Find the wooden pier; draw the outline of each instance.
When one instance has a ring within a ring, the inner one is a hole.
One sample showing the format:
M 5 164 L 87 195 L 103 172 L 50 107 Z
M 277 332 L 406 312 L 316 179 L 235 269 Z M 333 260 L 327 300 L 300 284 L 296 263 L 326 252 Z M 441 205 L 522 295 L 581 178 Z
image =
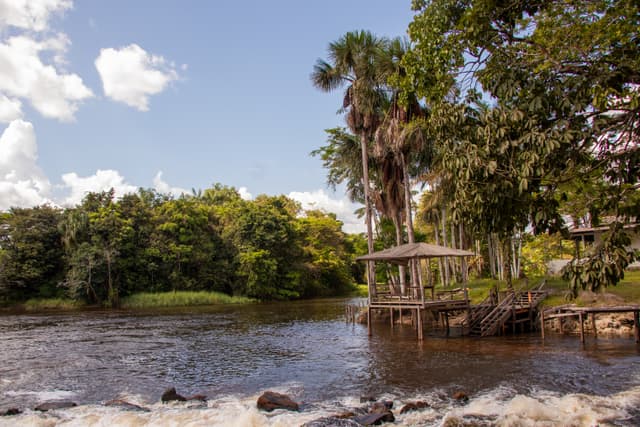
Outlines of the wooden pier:
M 577 317 L 581 342 L 585 343 L 585 337 L 584 322 L 590 318 L 594 335 L 597 339 L 597 333 L 596 316 L 599 314 L 624 313 L 633 313 L 634 323 L 634 334 L 636 343 L 640 343 L 640 306 L 635 305 L 608 307 L 581 307 L 570 305 L 566 305 L 548 309 L 541 312 L 540 318 L 542 339 L 545 339 L 544 330 L 545 322 L 556 319 L 561 319 L 560 326 L 562 333 L 562 319 L 568 317 Z

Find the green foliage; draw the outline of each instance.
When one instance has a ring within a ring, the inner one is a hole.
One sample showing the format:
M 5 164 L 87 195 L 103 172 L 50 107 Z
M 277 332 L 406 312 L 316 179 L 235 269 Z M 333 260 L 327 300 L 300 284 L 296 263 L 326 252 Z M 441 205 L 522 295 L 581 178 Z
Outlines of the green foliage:
M 124 308 L 146 308 L 171 307 L 209 305 L 226 304 L 242 304 L 254 302 L 254 300 L 243 297 L 236 297 L 218 292 L 200 291 L 174 291 L 172 292 L 150 293 L 139 293 L 123 298 L 121 306 Z
M 30 209 L 21 209 L 15 208 L 6 213 L 0 215 L 0 294 L 7 300 L 20 300 L 36 297 L 50 297 L 57 296 L 58 290 L 56 286 L 59 279 L 63 262 L 61 238 L 58 229 L 58 223 L 60 216 L 60 210 L 47 206 L 41 206 Z
M 63 298 L 33 298 L 26 301 L 24 305 L 25 310 L 30 311 L 53 310 L 65 310 L 78 309 L 84 306 L 83 302 L 78 300 Z
M 174 291 L 211 292 L 267 300 L 344 294 L 352 284 L 351 268 L 359 240 L 347 237 L 341 230 L 342 225 L 334 216 L 315 211 L 304 214 L 297 203 L 284 196 L 260 196 L 251 201 L 242 200 L 235 189 L 218 185 L 203 192 L 175 199 L 144 189 L 116 200 L 113 191 L 88 194 L 80 205 L 61 211 L 51 208 L 14 209 L 0 215 L 0 301 L 5 305 L 33 298 L 66 297 L 79 303 L 112 307 L 120 305 L 122 299 L 135 294 Z M 163 297 L 167 304 L 183 304 Z M 196 304 L 199 297 L 185 304 Z
M 626 267 L 639 257 L 635 251 L 626 249 L 630 243 L 630 237 L 624 232 L 622 224 L 613 223 L 609 232 L 604 235 L 602 241 L 593 247 L 593 252 L 585 259 L 575 260 L 565 267 L 564 278 L 569 281 L 569 289 L 573 297 L 577 296 L 580 289 L 596 292 L 607 286 L 616 286 L 624 277 Z
M 566 259 L 571 257 L 571 247 L 572 243 L 564 244 L 563 243 L 561 234 L 550 234 L 544 233 L 537 235 L 525 233 L 523 236 L 522 255 L 522 266 L 521 267 L 525 277 L 538 277 L 546 275 L 547 271 L 547 263 L 554 259 Z

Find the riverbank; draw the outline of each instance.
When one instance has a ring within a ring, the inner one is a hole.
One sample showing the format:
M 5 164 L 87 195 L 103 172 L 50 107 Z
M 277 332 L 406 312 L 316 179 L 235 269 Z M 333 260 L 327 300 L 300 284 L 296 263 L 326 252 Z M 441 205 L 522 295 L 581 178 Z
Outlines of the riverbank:
M 233 296 L 218 292 L 196 291 L 174 291 L 170 292 L 144 293 L 137 293 L 122 299 L 118 308 L 125 309 L 143 309 L 177 307 L 200 306 L 230 304 L 248 304 L 257 302 L 255 299 Z M 100 309 L 105 307 L 89 305 L 81 301 L 64 298 L 39 298 L 28 300 L 22 303 L 11 304 L 0 307 L 0 311 L 11 312 L 65 311 L 71 311 L 87 309 Z

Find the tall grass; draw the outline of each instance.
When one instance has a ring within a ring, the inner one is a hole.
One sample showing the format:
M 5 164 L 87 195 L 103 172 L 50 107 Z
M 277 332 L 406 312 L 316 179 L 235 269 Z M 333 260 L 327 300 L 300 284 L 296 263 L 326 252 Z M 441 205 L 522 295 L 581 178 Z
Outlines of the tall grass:
M 68 310 L 81 308 L 85 305 L 83 302 L 70 299 L 60 298 L 33 298 L 35 299 L 30 299 L 25 302 L 24 305 L 25 310 L 31 311 L 48 310 Z
M 166 307 L 196 306 L 207 305 L 230 304 L 241 304 L 254 302 L 256 301 L 245 297 L 235 297 L 216 292 L 198 291 L 177 291 L 173 292 L 149 293 L 138 293 L 124 298 L 121 302 L 122 308 L 143 308 Z

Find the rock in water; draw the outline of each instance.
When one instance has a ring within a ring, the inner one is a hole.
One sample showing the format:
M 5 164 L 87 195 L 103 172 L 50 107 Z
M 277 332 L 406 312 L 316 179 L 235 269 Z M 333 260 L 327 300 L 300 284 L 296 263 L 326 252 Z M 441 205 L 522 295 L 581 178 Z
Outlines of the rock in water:
M 362 425 L 357 422 L 349 419 L 342 419 L 334 417 L 325 417 L 305 423 L 300 427 L 359 427 Z
M 145 412 L 149 412 L 151 411 L 147 408 L 134 404 L 128 402 L 120 399 L 115 399 L 104 403 L 105 406 L 116 407 L 125 410 Z
M 370 413 L 365 415 L 357 416 L 353 420 L 362 425 L 368 426 L 371 425 L 379 425 L 385 422 L 394 422 L 395 418 L 389 410 L 387 413 Z
M 196 394 L 188 397 L 186 397 L 186 400 L 191 401 L 195 400 L 203 402 L 206 402 L 207 400 L 207 396 L 202 394 Z
M 34 410 L 38 411 L 45 412 L 52 410 L 63 409 L 69 408 L 77 406 L 77 404 L 73 402 L 69 401 L 53 401 L 51 402 L 45 402 L 35 407 Z
M 400 411 L 400 414 L 403 414 L 409 412 L 415 411 L 429 407 L 429 403 L 422 401 L 417 401 L 415 402 L 410 402 L 404 405 Z
M 455 400 L 464 403 L 468 401 L 469 399 L 469 397 L 467 393 L 463 391 L 459 391 L 455 393 L 454 393 L 452 397 Z
M 171 387 L 164 392 L 161 397 L 161 401 L 164 403 L 171 401 L 186 401 L 187 399 L 183 396 L 179 395 L 176 391 L 175 387 Z
M 22 410 L 14 407 L 13 408 L 9 408 L 3 411 L 0 411 L 0 416 L 9 416 L 18 415 L 22 413 Z
M 299 404 L 293 401 L 290 397 L 283 394 L 278 393 L 270 391 L 266 391 L 259 397 L 257 401 L 257 405 L 258 409 L 270 412 L 276 409 L 283 409 L 293 411 L 299 411 Z

